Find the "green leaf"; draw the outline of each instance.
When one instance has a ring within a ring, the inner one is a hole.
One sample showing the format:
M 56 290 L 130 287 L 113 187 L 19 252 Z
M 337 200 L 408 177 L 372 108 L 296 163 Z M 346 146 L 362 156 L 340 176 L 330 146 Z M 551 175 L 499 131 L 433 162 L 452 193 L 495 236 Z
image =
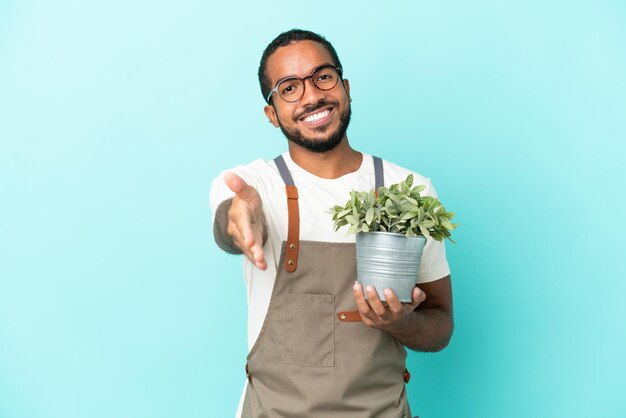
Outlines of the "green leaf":
M 419 229 L 420 229 L 421 234 L 427 238 L 429 238 L 431 237 L 429 231 L 427 229 L 420 225 Z
M 365 216 L 365 223 L 369 225 L 370 224 L 371 224 L 375 214 L 375 211 L 373 207 L 370 207 L 367 211 L 366 215 Z
M 338 213 L 337 216 L 339 218 L 341 218 L 349 214 L 352 210 L 350 209 L 345 209 Z
M 394 194 L 391 194 L 387 197 L 389 197 L 390 201 L 392 201 L 392 203 L 399 204 L 401 203 L 401 201 L 400 197 Z
M 418 210 L 418 223 L 423 221 L 423 220 L 425 216 L 425 212 L 423 208 L 421 207 L 419 207 Z
M 434 221 L 427 219 L 420 223 L 420 227 L 427 228 L 432 228 L 434 225 L 435 224 Z
M 449 220 L 445 219 L 442 219 L 441 221 L 441 225 L 447 229 L 450 230 L 454 229 L 453 225 L 452 224 Z
M 348 222 L 344 219 L 340 220 L 338 220 L 335 225 L 336 225 L 336 228 L 339 228 L 344 226 L 348 224 Z
M 413 204 L 409 202 L 403 202 L 400 206 L 399 210 L 401 211 L 399 212 L 415 212 L 418 210 L 418 206 Z

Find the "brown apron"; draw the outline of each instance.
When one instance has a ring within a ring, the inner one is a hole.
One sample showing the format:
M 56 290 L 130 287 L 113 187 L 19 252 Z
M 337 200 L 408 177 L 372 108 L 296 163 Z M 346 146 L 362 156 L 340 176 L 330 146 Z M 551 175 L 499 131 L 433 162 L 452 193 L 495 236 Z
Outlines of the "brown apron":
M 297 192 L 283 159 L 279 156 L 275 161 L 286 184 L 288 199 L 289 218 L 288 241 L 283 243 L 278 270 L 267 314 L 260 333 L 248 356 L 246 370 L 249 382 L 243 405 L 242 418 L 306 418 L 311 417 L 336 418 L 400 418 L 411 417 L 405 389 L 406 370 L 405 365 L 406 352 L 403 345 L 388 333 L 369 327 L 362 323 L 355 309 L 352 286 L 356 278 L 355 244 L 306 241 L 300 241 L 298 236 L 299 222 Z M 382 185 L 382 160 L 375 158 L 376 186 Z

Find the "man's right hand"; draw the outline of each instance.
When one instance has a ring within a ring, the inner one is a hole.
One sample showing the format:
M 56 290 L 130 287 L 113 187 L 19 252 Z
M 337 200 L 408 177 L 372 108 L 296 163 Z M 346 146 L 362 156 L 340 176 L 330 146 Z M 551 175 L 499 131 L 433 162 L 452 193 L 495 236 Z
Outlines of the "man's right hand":
M 262 208 L 262 202 L 260 196 L 254 187 L 250 186 L 239 176 L 231 172 L 227 172 L 224 176 L 224 180 L 227 186 L 235 193 L 228 214 L 228 223 L 226 231 L 233 241 L 233 244 L 241 250 L 248 258 L 253 263 L 261 270 L 265 270 L 267 266 L 264 255 L 263 246 L 264 242 L 267 237 L 267 230 L 265 217 Z

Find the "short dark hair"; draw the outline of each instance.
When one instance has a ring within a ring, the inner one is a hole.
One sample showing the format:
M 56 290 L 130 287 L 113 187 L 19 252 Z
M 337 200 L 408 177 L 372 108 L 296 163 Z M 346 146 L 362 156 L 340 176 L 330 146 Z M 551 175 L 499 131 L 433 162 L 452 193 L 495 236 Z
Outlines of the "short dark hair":
M 273 86 L 270 83 L 269 77 L 267 74 L 267 60 L 278 48 L 289 45 L 291 43 L 299 41 L 308 40 L 317 42 L 323 45 L 329 52 L 333 61 L 333 65 L 341 68 L 341 64 L 337 54 L 331 43 L 322 36 L 310 31 L 297 29 L 294 29 L 284 32 L 279 35 L 267 46 L 262 55 L 258 71 L 258 75 L 261 91 L 265 101 Z

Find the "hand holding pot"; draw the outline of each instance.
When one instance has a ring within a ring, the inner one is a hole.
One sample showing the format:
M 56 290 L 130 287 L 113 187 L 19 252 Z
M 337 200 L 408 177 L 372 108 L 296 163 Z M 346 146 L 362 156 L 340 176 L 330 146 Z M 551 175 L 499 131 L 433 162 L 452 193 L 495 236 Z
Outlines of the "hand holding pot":
M 383 304 L 373 286 L 367 286 L 365 290 L 367 293 L 367 299 L 365 299 L 364 291 L 360 283 L 356 282 L 353 287 L 353 292 L 357 308 L 362 320 L 366 325 L 386 331 L 393 334 L 406 329 L 406 325 L 409 320 L 412 313 L 426 298 L 425 292 L 416 287 L 413 290 L 411 303 L 401 303 L 391 289 L 385 289 L 384 292 L 387 304 Z
M 265 270 L 267 266 L 264 255 L 263 246 L 264 242 L 267 237 L 266 221 L 262 208 L 262 201 L 257 191 L 236 174 L 230 172 L 225 174 L 224 180 L 228 187 L 235 193 L 228 214 L 228 221 L 227 232 L 232 238 L 234 243 L 248 258 L 253 263 L 260 269 Z

